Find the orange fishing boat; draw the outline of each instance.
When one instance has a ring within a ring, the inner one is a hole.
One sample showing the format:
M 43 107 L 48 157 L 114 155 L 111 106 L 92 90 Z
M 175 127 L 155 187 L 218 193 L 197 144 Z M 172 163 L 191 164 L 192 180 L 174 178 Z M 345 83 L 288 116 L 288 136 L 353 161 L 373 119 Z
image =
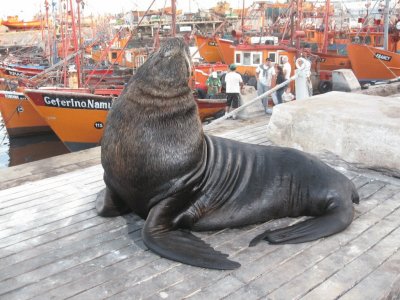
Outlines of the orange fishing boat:
M 106 117 L 113 101 L 114 97 L 97 95 L 90 93 L 72 92 L 45 90 L 39 90 L 25 89 L 24 92 L 35 109 L 47 122 L 52 129 L 70 151 L 76 151 L 92 147 L 98 145 L 103 133 Z
M 216 39 L 213 37 L 208 37 L 200 35 L 194 35 L 195 40 L 200 56 L 206 61 L 204 62 L 211 63 L 222 62 L 223 58 L 218 48 Z
M 71 152 L 85 149 L 99 145 L 103 132 L 106 121 L 106 117 L 111 106 L 116 97 L 123 90 L 114 90 L 116 94 L 112 95 L 112 90 L 95 90 L 103 95 L 98 95 L 85 91 L 84 89 L 77 92 L 72 89 L 68 91 L 63 91 L 39 89 L 25 89 L 24 93 L 28 98 L 33 107 L 44 119 L 59 138 Z M 202 121 L 208 118 L 217 116 L 224 111 L 226 104 L 226 99 L 199 99 L 197 103 L 199 110 L 199 114 Z M 107 91 L 110 96 L 103 96 Z
M 51 130 L 47 123 L 32 106 L 23 93 L 10 91 L 0 91 L 0 109 L 5 126 L 9 136 L 12 137 L 16 137 L 46 133 L 50 132 Z
M 215 40 L 217 43 L 217 47 L 219 52 L 222 59 L 222 63 L 228 64 L 229 65 L 233 63 L 234 62 L 234 58 L 233 56 L 234 52 L 233 41 L 231 40 L 220 38 L 216 36 L 215 39 Z
M 226 103 L 226 99 L 196 99 L 196 104 L 197 102 L 199 114 L 201 121 L 205 121 L 208 119 L 212 119 L 217 118 L 223 115 L 224 115 L 225 111 Z
M 40 29 L 42 25 L 42 21 L 40 20 L 24 21 L 18 19 L 18 16 L 9 16 L 8 15 L 7 20 L 1 22 L 1 25 L 8 27 L 11 30 L 25 30 Z
M 15 78 L 24 76 L 29 77 L 34 76 L 42 72 L 43 72 L 46 67 L 44 66 L 26 65 L 22 65 L 12 64 L 6 65 L 2 64 L 0 67 L 0 74 L 7 75 L 15 77 Z
M 349 44 L 347 48 L 353 71 L 355 75 L 360 82 L 368 82 L 386 80 L 394 79 L 400 76 L 400 54 L 370 46 L 357 44 Z
M 351 64 L 350 60 L 348 56 L 340 55 L 329 53 L 314 52 L 313 51 L 312 56 L 316 57 L 315 63 L 315 67 L 319 70 L 326 71 L 331 71 L 339 69 L 351 69 Z

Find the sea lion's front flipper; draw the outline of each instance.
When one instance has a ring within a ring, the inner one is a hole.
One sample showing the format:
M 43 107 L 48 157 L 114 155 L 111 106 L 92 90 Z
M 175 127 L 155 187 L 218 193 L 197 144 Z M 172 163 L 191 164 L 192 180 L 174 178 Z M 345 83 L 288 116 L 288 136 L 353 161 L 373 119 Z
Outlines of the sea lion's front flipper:
M 215 250 L 199 238 L 187 231 L 173 227 L 173 220 L 175 216 L 173 213 L 174 207 L 169 204 L 167 200 L 164 200 L 151 209 L 144 226 L 142 232 L 143 241 L 148 248 L 163 257 L 194 266 L 213 269 L 230 270 L 240 267 L 239 263 L 227 259 L 227 255 Z
M 345 229 L 352 221 L 354 213 L 353 206 L 345 208 L 343 207 L 336 207 L 332 209 L 328 209 L 326 214 L 318 217 L 312 218 L 306 220 L 291 226 L 275 230 L 268 230 L 254 238 L 250 243 L 249 246 L 254 246 L 262 240 L 265 240 L 272 244 L 293 244 L 307 242 L 332 235 Z
M 98 193 L 96 200 L 96 208 L 98 215 L 105 217 L 113 217 L 123 215 L 127 213 L 131 212 L 131 209 L 114 193 L 107 187 L 102 190 Z

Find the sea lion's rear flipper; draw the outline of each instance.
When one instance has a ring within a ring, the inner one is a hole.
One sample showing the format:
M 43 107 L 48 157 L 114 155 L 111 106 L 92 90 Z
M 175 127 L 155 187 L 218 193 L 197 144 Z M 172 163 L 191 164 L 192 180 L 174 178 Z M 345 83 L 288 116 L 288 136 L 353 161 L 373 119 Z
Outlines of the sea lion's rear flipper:
M 102 190 L 98 193 L 96 200 L 96 208 L 98 215 L 105 217 L 113 217 L 123 215 L 127 213 L 131 212 L 131 209 L 114 193 L 107 187 Z
M 142 232 L 143 241 L 148 248 L 163 257 L 194 266 L 213 269 L 230 270 L 240 267 L 239 263 L 227 259 L 227 255 L 215 250 L 209 245 L 199 238 L 187 231 L 173 228 L 173 220 L 175 216 L 173 213 L 174 207 L 168 204 L 166 200 L 163 201 L 152 208 L 147 218 L 144 226 Z
M 293 244 L 307 242 L 332 235 L 345 229 L 352 221 L 354 213 L 353 206 L 347 208 L 337 207 L 327 211 L 327 214 L 317 217 L 309 219 L 288 227 L 275 230 L 268 230 L 254 238 L 250 243 L 249 246 L 254 246 L 262 240 L 265 240 L 272 244 Z

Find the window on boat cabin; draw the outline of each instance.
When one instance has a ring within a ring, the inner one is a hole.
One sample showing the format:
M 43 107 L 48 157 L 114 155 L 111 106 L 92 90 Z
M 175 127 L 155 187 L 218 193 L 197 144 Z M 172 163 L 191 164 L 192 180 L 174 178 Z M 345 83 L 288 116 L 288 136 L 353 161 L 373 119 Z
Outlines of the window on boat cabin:
M 261 52 L 239 52 L 235 53 L 235 63 L 237 64 L 249 66 L 253 65 L 257 65 L 261 64 L 262 54 Z
M 245 65 L 250 65 L 251 63 L 251 54 L 250 52 L 246 53 L 247 52 L 243 53 L 243 60 L 242 64 Z
M 112 60 L 113 59 L 117 59 L 117 52 L 112 52 L 111 55 Z
M 383 44 L 383 36 L 375 36 L 374 41 L 374 46 L 382 46 Z
M 365 36 L 364 43 L 368 45 L 372 44 L 371 43 L 371 37 L 369 36 Z
M 353 43 L 362 44 L 364 40 L 363 36 L 356 36 L 352 38 L 352 41 Z
M 241 59 L 242 53 L 236 53 L 235 58 L 235 63 L 238 64 L 242 64 L 242 60 Z
M 268 54 L 268 58 L 269 58 L 273 61 L 271 62 L 276 62 L 276 52 L 269 52 Z
M 252 53 L 252 64 L 255 65 L 260 65 L 261 63 L 261 53 Z
M 283 66 L 281 65 L 285 64 L 283 63 L 283 59 L 284 57 L 288 58 L 288 62 L 289 60 L 289 59 L 287 55 L 279 55 L 279 65 Z

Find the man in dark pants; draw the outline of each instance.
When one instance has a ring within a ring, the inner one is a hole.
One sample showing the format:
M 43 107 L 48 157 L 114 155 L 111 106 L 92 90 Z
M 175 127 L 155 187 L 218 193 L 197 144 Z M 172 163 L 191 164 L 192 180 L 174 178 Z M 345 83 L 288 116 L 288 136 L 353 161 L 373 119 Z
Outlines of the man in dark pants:
M 239 107 L 240 103 L 240 94 L 241 90 L 243 87 L 243 81 L 242 76 L 238 73 L 236 71 L 236 65 L 232 63 L 229 67 L 229 72 L 225 75 L 226 89 L 227 101 L 227 105 L 225 110 L 226 114 L 229 113 L 231 107 L 235 109 Z M 233 116 L 234 120 L 237 117 Z

